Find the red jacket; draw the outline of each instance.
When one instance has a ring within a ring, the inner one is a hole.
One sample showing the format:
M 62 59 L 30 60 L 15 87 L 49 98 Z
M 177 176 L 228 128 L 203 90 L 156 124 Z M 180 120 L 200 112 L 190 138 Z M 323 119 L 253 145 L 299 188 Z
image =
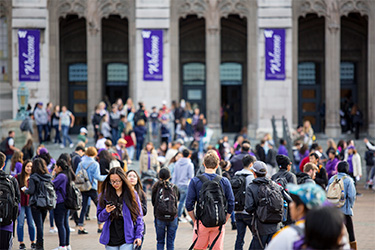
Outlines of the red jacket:
M 309 157 L 310 156 L 308 156 L 304 158 L 300 163 L 299 167 L 301 171 L 302 172 L 303 172 L 303 168 L 306 163 L 310 162 Z

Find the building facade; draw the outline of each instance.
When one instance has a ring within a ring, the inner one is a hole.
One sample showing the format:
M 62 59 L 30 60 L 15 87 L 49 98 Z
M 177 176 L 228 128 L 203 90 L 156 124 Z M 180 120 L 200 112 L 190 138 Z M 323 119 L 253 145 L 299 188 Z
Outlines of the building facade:
M 203 111 L 207 118 L 208 126 L 218 132 L 237 132 L 246 126 L 250 136 L 271 130 L 271 116 L 278 118 L 285 117 L 293 127 L 309 119 L 315 131 L 324 133 L 335 138 L 341 134 L 340 110 L 357 103 L 363 114 L 363 127 L 371 136 L 375 136 L 375 75 L 375 1 L 367 0 L 100 0 L 0 0 L 0 120 L 15 118 L 18 107 L 17 91 L 20 85 L 18 59 L 18 29 L 40 29 L 40 82 L 26 82 L 30 94 L 29 101 L 32 105 L 39 101 L 65 105 L 75 114 L 79 125 L 88 123 L 97 103 L 104 99 L 113 102 L 118 98 L 126 99 L 130 96 L 135 102 L 143 101 L 148 108 L 166 101 L 185 99 Z M 146 30 L 163 30 L 162 57 L 163 76 L 160 81 L 144 81 L 144 47 L 142 33 Z M 284 55 L 285 78 L 276 80 L 266 79 L 266 32 L 270 29 L 281 29 L 285 31 Z

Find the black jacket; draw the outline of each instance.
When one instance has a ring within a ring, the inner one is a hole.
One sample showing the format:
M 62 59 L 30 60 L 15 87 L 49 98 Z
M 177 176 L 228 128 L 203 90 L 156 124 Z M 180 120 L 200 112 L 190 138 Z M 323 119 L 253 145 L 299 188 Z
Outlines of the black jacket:
M 12 176 L 7 174 L 2 170 L 0 170 L 0 178 L 9 178 L 12 182 L 14 188 L 15 194 L 15 201 L 18 203 L 20 203 L 20 190 L 17 179 Z
M 301 172 L 296 175 L 297 179 L 297 183 L 298 185 L 306 183 L 312 183 L 316 184 L 314 180 L 312 179 L 311 178 L 307 173 L 306 173 Z
M 263 184 L 269 184 L 273 181 L 265 177 L 258 177 L 251 182 L 246 188 L 245 209 L 250 215 L 254 215 L 259 204 L 259 198 L 258 194 L 259 186 Z M 273 234 L 279 230 L 281 226 L 281 222 L 273 224 L 269 223 L 270 224 L 262 223 L 254 216 L 255 223 L 251 226 L 254 234 L 254 230 L 258 230 L 259 235 L 266 235 Z M 276 184 L 280 189 L 282 193 L 284 198 L 287 202 L 291 200 L 290 196 L 282 189 L 282 187 Z
M 271 179 L 274 181 L 279 178 L 285 178 L 288 183 L 297 184 L 297 179 L 296 175 L 285 169 L 280 169 L 277 173 L 272 176 Z
M 315 182 L 319 185 L 325 190 L 326 187 L 328 183 L 328 178 L 327 173 L 325 167 L 321 166 L 319 166 L 319 172 L 316 172 Z

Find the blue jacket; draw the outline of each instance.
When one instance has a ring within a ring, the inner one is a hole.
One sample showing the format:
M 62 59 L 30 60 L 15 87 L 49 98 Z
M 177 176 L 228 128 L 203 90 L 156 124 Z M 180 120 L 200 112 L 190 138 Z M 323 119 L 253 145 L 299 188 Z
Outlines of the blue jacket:
M 85 169 L 87 168 L 86 172 L 87 170 L 88 177 L 92 185 L 92 189 L 97 190 L 97 181 L 104 181 L 106 177 L 106 175 L 100 175 L 100 168 L 99 163 L 94 160 L 93 158 L 89 157 L 83 157 L 81 162 L 78 165 L 76 171 L 76 175 L 82 167 L 82 165 Z
M 202 186 L 202 183 L 198 177 L 194 177 L 191 181 L 189 185 L 187 194 L 186 203 L 186 207 L 187 211 L 193 211 L 195 206 L 195 203 L 198 201 L 199 197 L 199 192 Z M 230 214 L 233 212 L 234 208 L 234 197 L 231 185 L 228 179 L 224 177 L 223 176 L 220 182 L 220 183 L 223 189 L 228 204 L 227 213 Z M 213 180 L 216 176 L 216 174 L 210 174 L 204 173 L 203 175 L 209 179 L 209 180 Z
M 135 193 L 140 213 L 135 222 L 132 221 L 130 211 L 125 202 L 123 202 L 123 209 L 124 226 L 125 242 L 132 245 L 135 239 L 142 239 L 144 226 L 143 217 L 142 207 L 137 193 Z M 110 239 L 110 223 L 111 225 L 110 213 L 107 212 L 106 209 L 101 207 L 99 202 L 98 204 L 97 211 L 97 217 L 99 222 L 104 222 L 103 230 L 100 236 L 99 242 L 102 244 L 107 245 Z
M 353 208 L 356 196 L 356 188 L 355 188 L 353 179 L 348 175 L 340 172 L 340 173 L 331 177 L 329 181 L 326 189 L 328 190 L 329 185 L 334 181 L 335 176 L 340 179 L 344 176 L 347 178 L 343 180 L 344 184 L 344 190 L 346 198 L 345 205 L 340 208 L 339 209 L 346 215 L 353 216 Z

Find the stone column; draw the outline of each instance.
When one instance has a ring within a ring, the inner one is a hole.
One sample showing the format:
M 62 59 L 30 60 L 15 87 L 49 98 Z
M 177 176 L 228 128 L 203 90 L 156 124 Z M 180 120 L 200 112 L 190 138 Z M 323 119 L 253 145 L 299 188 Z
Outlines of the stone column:
M 247 82 L 247 113 L 248 135 L 252 138 L 256 138 L 256 132 L 258 128 L 258 95 L 259 97 L 258 87 L 257 70 L 254 70 L 258 68 L 257 61 L 258 50 L 257 45 L 258 41 L 257 26 L 257 8 L 256 1 L 252 1 L 248 9 L 249 13 L 247 17 L 247 73 L 248 77 Z
M 60 96 L 60 80 L 59 75 L 60 67 L 59 69 L 60 63 L 60 53 L 59 48 L 60 50 L 59 41 L 59 18 L 56 10 L 57 6 L 55 1 L 52 1 L 49 10 L 49 38 L 50 42 L 49 51 L 50 56 L 49 57 L 49 64 L 50 71 L 49 69 L 50 79 L 50 90 L 49 88 L 50 101 L 54 104 L 61 103 Z
M 292 54 L 292 105 L 293 109 L 292 114 L 292 122 L 291 124 L 294 129 L 298 126 L 298 72 L 298 37 L 299 25 L 298 21 L 299 17 L 298 14 L 298 10 L 299 4 L 295 1 L 293 1 L 292 6 L 293 15 L 292 20 Z
M 171 3 L 170 30 L 169 28 L 170 34 L 169 36 L 170 40 L 170 64 L 171 70 L 170 68 L 171 86 L 171 94 L 170 96 L 171 100 L 180 100 L 180 77 L 179 79 L 180 73 L 180 65 L 179 58 L 180 54 L 179 47 L 179 17 L 177 13 L 177 8 L 172 0 Z
M 206 108 L 208 127 L 214 130 L 213 139 L 221 133 L 220 111 L 221 101 L 220 68 L 221 56 L 221 49 L 220 22 L 220 17 L 216 7 L 210 6 L 206 20 Z M 213 0 L 210 4 L 216 3 Z
M 89 0 L 87 4 L 87 58 L 87 75 L 88 73 L 87 81 L 87 117 L 90 122 L 90 118 L 94 111 L 95 106 L 101 101 L 102 97 L 102 42 L 101 23 L 101 19 L 97 10 L 97 1 L 93 0 Z
M 325 92 L 326 110 L 326 125 L 325 132 L 328 137 L 336 138 L 341 134 L 341 130 L 339 121 L 340 99 L 340 28 L 340 17 L 338 5 L 336 0 L 327 0 L 328 12 L 325 24 L 325 86 L 326 94 Z
M 371 137 L 375 138 L 375 99 L 373 96 L 375 92 L 375 70 L 374 72 L 375 64 L 375 12 L 374 7 L 375 9 L 375 3 L 370 3 L 373 5 L 372 12 L 369 16 L 368 31 L 368 73 L 368 115 L 369 127 L 368 132 Z

